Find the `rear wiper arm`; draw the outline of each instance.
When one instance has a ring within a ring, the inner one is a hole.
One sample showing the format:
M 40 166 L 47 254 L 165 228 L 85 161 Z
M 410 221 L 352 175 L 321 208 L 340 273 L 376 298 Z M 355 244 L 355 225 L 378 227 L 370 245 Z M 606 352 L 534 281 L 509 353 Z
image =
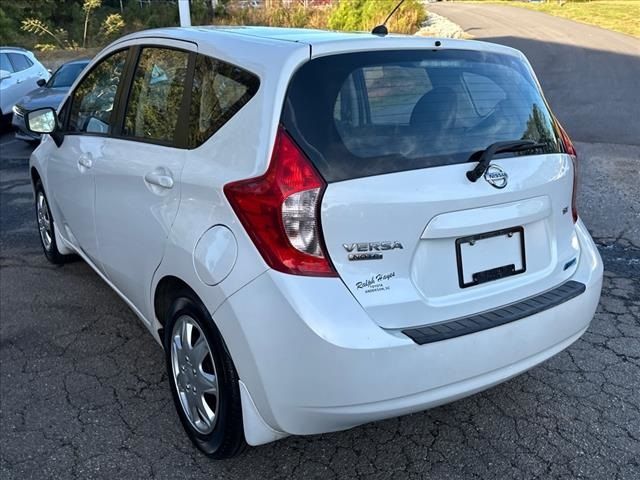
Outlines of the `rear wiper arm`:
M 482 151 L 477 165 L 471 170 L 466 172 L 467 178 L 472 182 L 476 182 L 485 172 L 489 166 L 490 162 L 496 154 L 508 152 L 517 152 L 546 146 L 546 143 L 540 143 L 530 140 L 515 140 L 511 141 L 507 141 L 495 142 Z M 472 158 L 477 155 L 478 151 L 472 155 Z

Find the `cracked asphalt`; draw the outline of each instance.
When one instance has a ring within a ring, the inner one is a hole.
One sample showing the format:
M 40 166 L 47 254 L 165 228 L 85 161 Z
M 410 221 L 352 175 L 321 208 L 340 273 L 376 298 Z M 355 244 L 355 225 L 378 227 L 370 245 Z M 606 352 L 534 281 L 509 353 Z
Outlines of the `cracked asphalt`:
M 160 348 L 126 306 L 82 260 L 57 267 L 47 263 L 39 246 L 27 169 L 28 148 L 5 135 L 0 138 L 0 473 L 2 479 L 84 478 L 189 478 L 252 479 L 365 478 L 510 479 L 555 478 L 640 479 L 640 248 L 622 232 L 606 229 L 607 217 L 593 222 L 605 235 L 597 239 L 607 268 L 601 304 L 587 333 L 566 351 L 528 373 L 478 395 L 422 413 L 371 424 L 340 433 L 292 438 L 246 451 L 240 458 L 215 463 L 193 449 L 175 416 Z M 639 193 L 629 177 L 630 189 L 621 199 L 607 191 L 582 193 L 583 217 L 599 215 L 599 207 L 632 198 L 629 215 L 637 214 Z M 624 164 L 640 166 L 640 147 L 632 159 L 621 159 L 611 171 L 624 177 Z M 596 153 L 582 160 L 585 172 L 599 158 Z M 584 152 L 600 146 L 578 145 Z
M 544 364 L 512 380 L 480 394 L 426 412 L 366 425 L 345 432 L 307 437 L 295 437 L 246 451 L 240 458 L 213 463 L 191 446 L 179 423 L 171 398 L 161 350 L 130 310 L 82 260 L 58 267 L 47 264 L 39 245 L 27 168 L 30 147 L 7 134 L 0 137 L 0 479 L 137 478 L 250 479 L 370 478 L 375 479 L 639 479 L 640 468 L 640 146 L 578 142 L 581 178 L 580 213 L 597 241 L 605 263 L 603 298 L 589 330 L 574 345 Z

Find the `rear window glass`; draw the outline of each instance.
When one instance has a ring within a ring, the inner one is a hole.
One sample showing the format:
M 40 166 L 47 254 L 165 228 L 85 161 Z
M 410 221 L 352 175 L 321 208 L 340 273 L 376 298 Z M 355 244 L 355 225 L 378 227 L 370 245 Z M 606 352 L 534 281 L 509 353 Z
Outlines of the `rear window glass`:
M 323 57 L 309 61 L 294 74 L 288 89 L 281 121 L 328 182 L 401 171 L 467 162 L 472 154 L 497 141 L 527 139 L 546 144 L 544 148 L 521 153 L 517 155 L 562 152 L 552 117 L 531 74 L 519 58 L 508 55 L 472 51 L 452 50 L 384 51 L 343 54 Z
M 194 147 L 201 145 L 237 113 L 256 93 L 260 83 L 258 77 L 245 70 L 225 62 L 198 54 L 196 61 L 191 98 L 189 134 L 189 146 Z

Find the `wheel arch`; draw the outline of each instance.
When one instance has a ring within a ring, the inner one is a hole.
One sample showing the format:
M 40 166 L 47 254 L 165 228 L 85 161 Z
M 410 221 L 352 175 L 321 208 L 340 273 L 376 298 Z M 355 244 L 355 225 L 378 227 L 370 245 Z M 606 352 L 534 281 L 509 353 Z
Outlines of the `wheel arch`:
M 40 175 L 35 166 L 30 167 L 30 176 L 33 188 L 35 192 L 35 188 L 36 184 L 39 180 L 41 182 L 42 180 Z
M 186 282 L 177 276 L 171 275 L 164 275 L 158 282 L 155 288 L 153 299 L 153 305 L 154 313 L 159 325 L 158 331 L 159 339 L 163 338 L 164 327 L 168 319 L 168 312 L 171 305 L 178 295 L 186 293 L 191 295 L 204 306 L 204 303 L 196 291 Z

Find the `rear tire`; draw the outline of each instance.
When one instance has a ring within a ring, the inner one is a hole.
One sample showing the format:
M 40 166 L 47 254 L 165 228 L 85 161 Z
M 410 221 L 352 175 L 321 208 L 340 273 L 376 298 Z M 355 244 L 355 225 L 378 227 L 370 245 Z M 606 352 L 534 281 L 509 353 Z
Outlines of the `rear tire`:
M 36 215 L 40 236 L 40 240 L 45 256 L 49 262 L 59 265 L 68 261 L 74 255 L 62 255 L 58 249 L 55 232 L 56 227 L 54 221 L 41 181 L 37 180 L 35 185 L 36 203 L 35 202 Z
M 187 290 L 178 293 L 169 310 L 168 320 L 164 329 L 164 345 L 167 371 L 174 403 L 184 429 L 194 444 L 209 457 L 216 459 L 230 458 L 239 454 L 246 448 L 243 426 L 238 374 L 228 353 L 225 344 L 209 313 L 200 300 Z

